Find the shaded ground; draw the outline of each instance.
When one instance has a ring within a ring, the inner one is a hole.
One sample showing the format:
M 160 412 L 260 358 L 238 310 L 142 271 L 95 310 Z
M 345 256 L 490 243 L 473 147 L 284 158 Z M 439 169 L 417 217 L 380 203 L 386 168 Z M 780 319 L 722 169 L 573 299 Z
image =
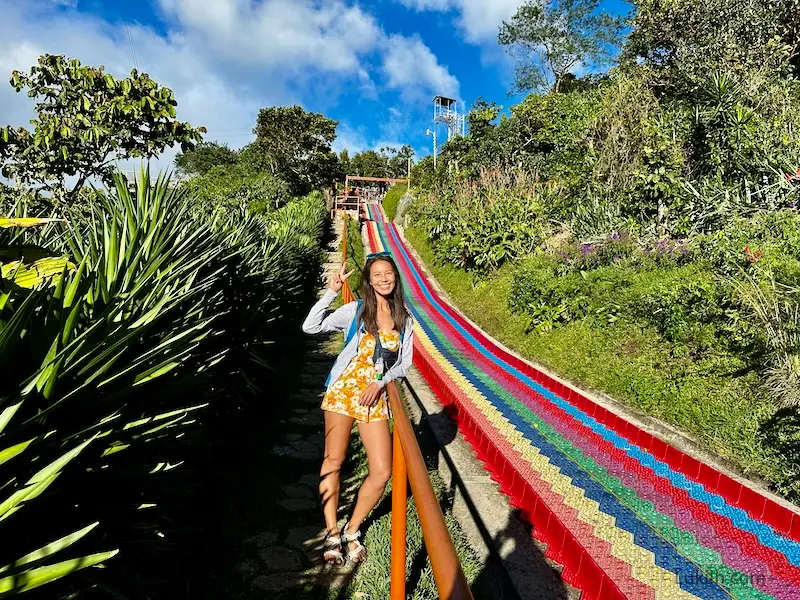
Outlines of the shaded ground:
M 320 561 L 323 524 L 317 493 L 318 478 L 317 474 L 322 454 L 323 430 L 320 409 L 321 385 L 330 367 L 332 355 L 328 344 L 309 341 L 302 375 L 297 390 L 287 398 L 281 418 L 272 423 L 254 424 L 250 432 L 244 432 L 228 456 L 230 468 L 220 475 L 220 541 L 225 551 L 217 554 L 223 562 L 213 578 L 211 589 L 197 590 L 198 597 L 238 599 L 255 598 L 325 598 L 329 587 L 342 587 L 349 579 L 351 570 L 326 568 Z M 353 490 L 354 467 L 359 461 L 355 454 L 345 468 L 345 489 Z
M 384 600 L 389 594 L 391 502 L 390 489 L 362 527 L 369 557 L 357 570 L 350 566 L 335 568 L 321 562 L 324 521 L 317 491 L 319 466 L 322 458 L 323 425 L 320 407 L 324 381 L 343 340 L 341 334 L 327 339 L 304 336 L 299 330 L 295 343 L 304 344 L 302 364 L 285 367 L 286 390 L 270 390 L 276 404 L 263 412 L 274 416 L 263 422 L 248 422 L 246 418 L 226 435 L 220 448 L 216 448 L 216 480 L 203 491 L 208 497 L 198 499 L 208 517 L 201 547 L 192 549 L 197 569 L 186 583 L 186 598 L 224 600 L 286 599 L 325 600 L 352 598 Z M 409 597 L 417 600 L 438 598 L 412 500 L 408 503 L 407 571 Z M 446 517 L 468 580 L 475 583 L 474 592 L 477 599 L 493 597 L 481 580 L 487 577 L 448 509 L 450 500 L 439 475 L 432 471 L 432 480 L 446 510 Z M 366 473 L 366 457 L 355 429 L 347 462 L 344 467 L 340 513 L 342 523 L 351 510 L 355 492 Z M 341 223 L 337 223 L 326 272 L 338 268 Z

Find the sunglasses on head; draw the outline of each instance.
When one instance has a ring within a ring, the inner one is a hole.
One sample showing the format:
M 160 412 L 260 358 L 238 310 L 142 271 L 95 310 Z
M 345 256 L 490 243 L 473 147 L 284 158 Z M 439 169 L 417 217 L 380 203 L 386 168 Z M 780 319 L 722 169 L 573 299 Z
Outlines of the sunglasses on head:
M 373 253 L 369 254 L 366 256 L 366 260 L 370 260 L 375 258 L 390 257 L 390 253 L 386 251 L 382 251 L 382 252 Z

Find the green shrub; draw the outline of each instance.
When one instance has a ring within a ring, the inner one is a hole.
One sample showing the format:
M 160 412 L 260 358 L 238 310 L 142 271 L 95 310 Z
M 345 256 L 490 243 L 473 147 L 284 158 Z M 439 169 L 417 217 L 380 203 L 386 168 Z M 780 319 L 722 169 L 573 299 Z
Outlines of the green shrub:
M 357 297 L 360 293 L 362 281 L 361 274 L 365 260 L 365 252 L 360 227 L 360 223 L 358 219 L 347 219 L 347 269 L 355 271 L 348 281 L 351 289 Z
M 613 232 L 630 231 L 635 229 L 635 223 L 628 222 L 623 215 L 623 203 L 602 186 L 592 186 L 587 189 L 583 195 L 576 199 L 566 201 L 561 220 L 566 223 L 574 237 L 580 240 L 585 240 L 601 238 Z
M 767 266 L 784 273 L 787 279 L 793 273 L 799 273 L 800 249 L 800 216 L 794 209 L 762 213 L 752 218 L 737 217 L 719 231 L 698 237 L 698 246 L 703 257 L 707 259 L 718 273 L 730 277 L 735 277 L 745 273 L 753 273 L 757 268 Z
M 277 211 L 269 221 L 240 207 L 209 212 L 163 178 L 153 183 L 144 172 L 131 193 L 124 177 L 116 176 L 116 189 L 89 198 L 86 205 L 69 213 L 66 223 L 49 224 L 38 230 L 0 229 L 4 267 L 21 256 L 25 264 L 44 252 L 62 265 L 34 287 L 23 283 L 11 268 L 4 268 L 0 301 L 0 358 L 5 376 L 0 391 L 0 446 L 4 485 L 1 515 L 6 533 L 17 542 L 0 548 L 0 565 L 10 565 L 0 577 L 0 588 L 20 586 L 34 576 L 37 586 L 122 553 L 107 565 L 112 582 L 115 565 L 146 542 L 155 564 L 175 565 L 173 542 L 180 534 L 160 505 L 189 500 L 188 491 L 174 481 L 174 469 L 190 456 L 189 444 L 211 424 L 234 408 L 233 399 L 251 404 L 269 389 L 269 369 L 285 350 L 278 342 L 293 332 L 321 273 L 318 237 L 324 229 L 327 211 L 319 194 L 300 199 Z M 13 562 L 58 540 L 62 541 L 28 562 Z M 16 214 L 25 215 L 25 206 L 17 206 Z M 77 556 L 76 562 L 58 562 Z
M 397 214 L 397 210 L 401 199 L 408 191 L 408 183 L 401 183 L 392 186 L 387 193 L 383 201 L 383 208 L 389 220 L 394 221 Z
M 800 290 L 797 286 L 796 280 L 788 284 L 782 282 L 771 272 L 758 271 L 757 277 L 749 277 L 736 283 L 736 289 L 750 316 L 754 317 L 758 326 L 763 330 L 767 361 L 763 364 L 764 384 L 778 407 L 796 409 L 800 404 L 800 301 L 798 297 Z
M 513 114 L 517 124 L 516 133 L 519 142 L 525 143 L 526 154 L 540 154 L 543 158 L 543 174 L 550 176 L 559 175 L 568 179 L 583 177 L 585 142 L 589 125 L 597 114 L 600 104 L 600 94 L 595 89 L 581 92 L 540 94 L 531 94 L 521 103 L 513 108 Z
M 558 274 L 562 267 L 556 257 L 542 255 L 525 261 L 515 273 L 509 296 L 509 307 L 512 312 L 525 315 L 528 320 L 528 329 L 543 333 L 577 320 L 590 320 L 597 328 L 613 325 L 621 319 L 648 327 L 663 340 L 680 346 L 679 353 L 688 352 L 695 356 L 718 352 L 753 352 L 760 339 L 758 331 L 742 312 L 741 304 L 730 285 L 706 268 L 695 264 L 660 266 L 652 264 L 646 267 L 617 264 Z
M 681 344 L 696 354 L 719 348 L 737 352 L 753 350 L 759 339 L 757 330 L 743 312 L 741 304 L 732 287 L 709 271 L 692 266 L 682 272 L 682 278 L 670 286 L 661 286 L 636 298 L 631 306 L 631 314 L 651 326 L 664 340 Z
M 614 324 L 624 308 L 623 289 L 633 284 L 633 274 L 621 268 L 603 267 L 591 271 L 574 272 L 558 275 L 559 264 L 557 258 L 541 255 L 524 262 L 514 274 L 508 299 L 510 311 L 528 316 L 528 330 L 543 333 L 570 322 L 594 317 L 604 324 Z
M 616 73 L 601 89 L 600 102 L 596 116 L 589 125 L 587 134 L 592 160 L 587 176 L 592 181 L 598 181 L 610 195 L 622 200 L 620 192 L 629 189 L 641 164 L 647 141 L 646 126 L 660 113 L 660 105 L 644 74 L 638 72 L 630 73 Z
M 687 194 L 683 186 L 686 159 L 683 152 L 683 143 L 688 134 L 685 116 L 679 111 L 663 111 L 651 117 L 644 125 L 643 131 L 644 144 L 640 158 L 640 162 L 633 172 L 633 181 L 627 193 L 626 213 L 644 223 L 654 221 L 661 235 L 667 231 L 666 221 L 670 218 L 680 218 L 681 214 L 673 215 L 675 208 L 681 204 L 681 198 Z M 681 234 L 686 232 L 670 227 L 669 232 Z
M 629 262 L 636 256 L 638 245 L 635 239 L 623 231 L 610 233 L 602 238 L 561 247 L 558 254 L 561 261 L 558 272 L 564 274 L 572 272 L 588 271 L 604 266 Z
M 265 172 L 253 172 L 240 165 L 230 166 L 215 166 L 203 175 L 192 178 L 181 184 L 187 188 L 191 196 L 202 204 L 209 206 L 229 206 L 241 205 L 247 207 L 254 213 L 267 213 L 278 209 L 289 201 L 291 197 L 288 184 L 280 178 Z
M 414 218 L 430 237 L 438 256 L 443 260 L 465 269 L 480 272 L 485 272 L 498 267 L 508 261 L 523 257 L 533 252 L 550 233 L 550 227 L 541 217 L 548 198 L 548 187 L 534 182 L 522 172 L 483 170 L 479 181 L 464 181 L 453 184 L 440 195 L 431 194 L 416 200 L 412 208 Z

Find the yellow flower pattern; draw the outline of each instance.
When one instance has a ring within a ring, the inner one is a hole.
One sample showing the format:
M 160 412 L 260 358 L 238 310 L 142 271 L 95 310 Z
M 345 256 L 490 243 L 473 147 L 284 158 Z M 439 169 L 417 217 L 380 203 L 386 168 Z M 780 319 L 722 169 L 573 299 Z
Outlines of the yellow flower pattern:
M 358 351 L 341 375 L 325 393 L 321 409 L 349 416 L 360 422 L 367 422 L 389 419 L 389 408 L 385 391 L 380 394 L 377 404 L 371 407 L 359 405 L 359 398 L 370 383 L 376 380 L 373 359 L 376 344 L 374 336 L 367 332 L 360 341 Z M 400 344 L 400 335 L 397 331 L 379 333 L 382 346 L 386 349 L 392 351 L 398 351 Z

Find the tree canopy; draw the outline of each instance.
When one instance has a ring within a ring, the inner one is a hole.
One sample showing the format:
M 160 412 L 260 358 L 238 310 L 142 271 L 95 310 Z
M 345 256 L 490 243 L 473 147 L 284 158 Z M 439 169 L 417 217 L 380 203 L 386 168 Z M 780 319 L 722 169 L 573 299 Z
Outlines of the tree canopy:
M 179 143 L 185 153 L 201 140 L 205 130 L 176 120 L 176 102 L 172 90 L 160 86 L 147 75 L 134 69 L 128 78 L 118 79 L 105 72 L 103 67 L 82 66 L 79 60 L 69 60 L 63 56 L 44 54 L 28 74 L 14 71 L 9 82 L 18 93 L 27 88 L 29 97 L 38 99 L 32 131 L 22 127 L 7 126 L 0 129 L 0 158 L 3 164 L 2 174 L 25 185 L 38 187 L 52 194 L 56 201 L 71 201 L 90 178 L 97 177 L 109 184 L 116 160 L 131 158 L 149 158 L 159 154 L 166 148 Z
M 615 47 L 619 44 L 623 20 L 599 9 L 600 0 L 551 0 L 544 2 L 529 0 L 517 10 L 509 22 L 503 21 L 497 39 L 517 61 L 515 87 L 517 91 L 560 91 L 563 79 L 578 68 L 608 63 Z
M 400 148 L 384 147 L 379 150 L 366 150 L 349 157 L 346 150 L 340 154 L 340 162 L 346 174 L 367 177 L 403 178 L 407 175 L 408 167 L 408 160 L 414 156 L 415 152 L 409 145 L 405 145 Z
M 643 62 L 656 76 L 655 83 L 673 89 L 691 89 L 701 84 L 711 72 L 724 72 L 735 76 L 750 71 L 763 72 L 768 71 L 781 75 L 800 74 L 800 0 L 678 0 L 667 2 L 663 0 L 636 0 L 637 9 L 632 22 L 633 29 L 623 55 L 630 62 Z
M 178 154 L 175 159 L 175 164 L 182 173 L 186 175 L 204 175 L 211 169 L 216 166 L 232 166 L 238 162 L 238 156 L 236 152 L 225 145 L 214 142 L 201 142 L 193 149 Z
M 254 159 L 264 169 L 276 177 L 280 177 L 288 183 L 293 194 L 306 193 L 311 190 L 329 186 L 341 178 L 338 159 L 331 149 L 331 144 L 335 139 L 338 122 L 321 114 L 305 111 L 300 105 L 291 107 L 272 107 L 261 109 L 258 115 L 254 132 L 257 137 L 252 148 Z

